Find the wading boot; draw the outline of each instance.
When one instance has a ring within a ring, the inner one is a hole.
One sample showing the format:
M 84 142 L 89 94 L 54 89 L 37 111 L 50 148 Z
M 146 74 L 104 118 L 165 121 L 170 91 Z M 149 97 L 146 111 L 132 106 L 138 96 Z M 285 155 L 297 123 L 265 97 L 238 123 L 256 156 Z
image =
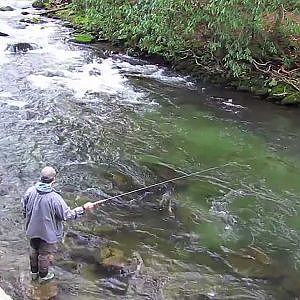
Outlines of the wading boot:
M 37 273 L 31 272 L 31 277 L 32 281 L 36 281 L 39 277 L 39 273 Z
M 39 283 L 41 284 L 46 283 L 52 280 L 55 276 L 55 274 L 51 272 L 48 272 L 46 276 L 42 277 L 39 277 Z

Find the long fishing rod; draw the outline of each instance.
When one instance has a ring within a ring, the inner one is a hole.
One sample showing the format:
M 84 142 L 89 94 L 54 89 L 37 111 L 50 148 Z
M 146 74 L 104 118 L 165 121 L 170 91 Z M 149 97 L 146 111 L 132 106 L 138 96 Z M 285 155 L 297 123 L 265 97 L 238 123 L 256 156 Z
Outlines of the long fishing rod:
M 219 167 L 214 167 L 207 169 L 191 173 L 187 174 L 177 177 L 167 180 L 157 183 L 141 188 L 137 189 L 124 193 L 114 196 L 101 200 L 99 200 L 95 202 L 91 203 L 93 204 L 93 206 L 99 205 L 111 200 L 124 196 L 132 194 L 137 192 L 146 190 L 150 188 L 158 186 L 175 181 L 193 176 L 216 169 L 220 168 L 220 165 Z M 231 165 L 234 163 L 229 163 L 222 166 L 221 167 L 225 167 L 226 166 Z

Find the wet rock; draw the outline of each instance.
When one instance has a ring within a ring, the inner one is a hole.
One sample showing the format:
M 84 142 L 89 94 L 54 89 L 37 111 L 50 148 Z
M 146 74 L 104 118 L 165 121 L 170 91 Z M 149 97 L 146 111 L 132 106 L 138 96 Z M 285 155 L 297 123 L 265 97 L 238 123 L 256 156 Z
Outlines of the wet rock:
M 259 279 L 277 279 L 282 278 L 283 274 L 282 272 L 275 263 L 273 263 L 269 256 L 259 249 L 252 246 L 248 246 L 250 247 L 240 249 L 239 251 L 233 251 L 225 248 L 225 252 L 227 252 L 227 259 L 228 263 L 232 266 L 233 270 L 240 275 L 247 277 Z
M 70 250 L 70 255 L 71 259 L 75 261 L 84 262 L 92 264 L 95 263 L 95 255 L 93 250 L 86 247 L 78 247 Z
M 25 287 L 25 296 L 24 293 L 22 299 L 28 299 L 32 300 L 43 299 L 52 300 L 50 299 L 55 299 L 58 294 L 58 286 L 55 280 L 49 282 L 45 284 L 27 284 L 29 285 Z
M 121 295 L 125 295 L 127 292 L 128 287 L 128 283 L 126 283 L 122 281 L 117 278 L 113 277 L 106 279 L 104 286 L 106 286 L 104 287 L 110 290 L 115 294 Z
M 116 276 L 123 279 L 130 278 L 139 274 L 140 271 L 143 264 L 143 260 L 138 252 L 134 252 L 130 258 L 125 256 L 122 250 L 118 249 L 108 246 L 101 248 L 96 256 L 97 266 L 101 272 L 111 276 L 111 275 Z
M 24 18 L 20 19 L 20 22 L 30 24 L 42 24 L 47 22 L 45 21 L 40 18 L 36 17 L 31 17 L 33 18 Z
M 119 190 L 125 191 L 129 191 L 136 188 L 140 187 L 135 181 L 133 177 L 124 173 L 116 171 L 112 175 L 112 180 L 114 185 L 118 187 Z
M 8 188 L 0 188 L 0 196 L 4 196 L 9 194 L 9 192 Z
M 1 32 L 0 31 L 0 36 L 5 37 L 10 36 L 8 34 Z
M 73 41 L 77 43 L 88 44 L 89 44 L 95 41 L 95 37 L 88 33 L 84 33 L 76 35 L 75 35 L 72 40 Z
M 29 26 L 28 24 L 16 23 L 14 25 L 13 23 L 13 28 L 18 29 L 24 29 Z
M 15 9 L 10 6 L 2 6 L 1 8 L 0 6 L 0 11 L 4 11 L 2 12 L 7 11 L 15 11 L 13 10 Z
M 152 155 L 141 155 L 139 159 L 140 163 L 146 166 L 158 176 L 166 180 L 172 179 L 187 174 L 183 172 L 170 165 L 160 161 L 161 160 L 157 157 Z M 184 183 L 186 181 L 182 180 L 177 180 L 179 181 L 174 182 L 179 185 Z
M 22 11 L 21 13 L 22 15 L 26 15 L 30 14 L 30 13 L 26 11 Z
M 36 0 L 32 3 L 32 7 L 39 9 L 43 9 L 46 8 L 46 7 L 49 2 L 49 0 Z
M 72 273 L 80 273 L 82 266 L 82 264 L 74 261 L 73 261 L 64 260 L 57 263 L 60 267 Z
M 110 273 L 120 273 L 127 263 L 127 259 L 126 259 L 122 250 L 108 246 L 100 249 L 95 258 L 97 262 L 105 272 Z
M 285 97 L 281 102 L 281 104 L 287 105 L 291 105 L 300 104 L 300 92 L 295 92 L 297 93 L 293 93 Z
M 22 52 L 26 52 L 30 50 L 34 50 L 39 48 L 38 45 L 31 43 L 22 42 L 20 43 L 12 44 L 8 44 L 6 48 L 6 50 L 7 50 L 14 53 Z

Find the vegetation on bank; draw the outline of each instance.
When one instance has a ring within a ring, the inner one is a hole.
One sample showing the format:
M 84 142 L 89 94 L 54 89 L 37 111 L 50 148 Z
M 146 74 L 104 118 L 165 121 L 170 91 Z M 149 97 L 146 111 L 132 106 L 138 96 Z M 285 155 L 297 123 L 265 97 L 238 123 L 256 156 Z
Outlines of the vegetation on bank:
M 300 103 L 300 12 L 299 0 L 149 0 L 73 0 L 68 9 L 63 15 L 70 19 L 84 30 L 93 33 L 98 38 L 104 38 L 116 43 L 124 45 L 135 52 L 162 56 L 178 69 L 186 71 L 201 78 L 206 77 L 210 80 L 223 82 L 237 86 L 241 89 L 252 91 L 259 95 L 271 98 L 284 104 Z

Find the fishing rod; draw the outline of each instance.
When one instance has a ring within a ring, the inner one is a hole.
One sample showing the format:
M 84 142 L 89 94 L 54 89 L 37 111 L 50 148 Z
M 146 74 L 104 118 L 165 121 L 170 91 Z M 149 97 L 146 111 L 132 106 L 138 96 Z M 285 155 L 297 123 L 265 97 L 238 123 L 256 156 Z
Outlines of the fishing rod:
M 150 188 L 162 185 L 168 183 L 176 181 L 182 179 L 198 175 L 202 173 L 206 172 L 233 164 L 234 163 L 229 163 L 222 166 L 217 167 L 213 167 L 208 169 L 203 170 L 187 174 L 177 177 L 167 180 L 153 184 L 148 186 L 137 189 L 124 193 L 101 200 L 99 200 L 95 202 L 91 203 L 94 205 L 92 206 L 100 205 L 111 200 L 124 196 L 126 196 L 137 192 L 146 190 Z

